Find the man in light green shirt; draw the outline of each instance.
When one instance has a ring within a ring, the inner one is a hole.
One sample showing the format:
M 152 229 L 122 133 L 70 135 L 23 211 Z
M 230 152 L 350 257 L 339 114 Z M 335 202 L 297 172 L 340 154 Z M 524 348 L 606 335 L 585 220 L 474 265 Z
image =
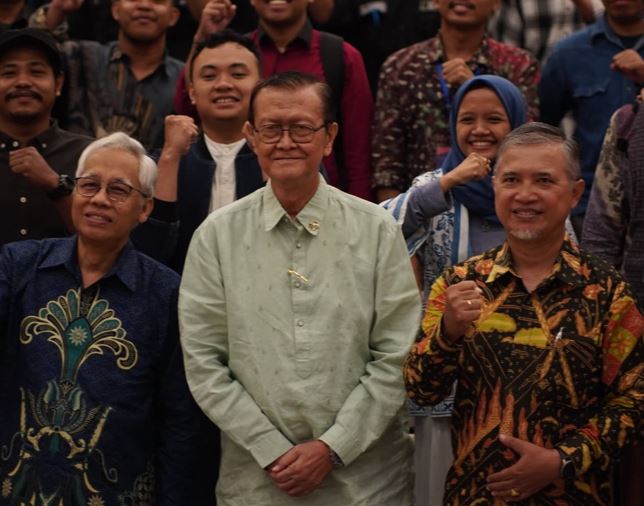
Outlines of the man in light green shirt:
M 245 134 L 269 180 L 268 186 L 210 215 L 195 233 L 187 256 L 179 304 L 182 342 L 189 385 L 197 402 L 222 432 L 222 460 L 217 490 L 218 506 L 412 506 L 412 444 L 403 424 L 404 391 L 401 368 L 419 324 L 420 301 L 402 237 L 396 223 L 379 207 L 327 185 L 319 176 L 320 159 L 329 153 L 338 128 L 331 118 L 331 97 L 329 87 L 304 74 L 289 73 L 273 76 L 254 88 Z

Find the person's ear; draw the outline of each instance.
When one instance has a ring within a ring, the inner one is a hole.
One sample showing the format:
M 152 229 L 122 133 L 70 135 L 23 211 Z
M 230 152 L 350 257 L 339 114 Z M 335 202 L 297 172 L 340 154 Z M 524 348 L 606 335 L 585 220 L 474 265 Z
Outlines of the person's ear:
M 572 190 L 573 194 L 573 203 L 572 208 L 576 207 L 584 192 L 585 186 L 585 181 L 581 178 L 573 182 L 573 186 Z
M 255 132 L 251 124 L 247 120 L 242 127 L 242 131 L 251 150 L 255 151 Z
M 332 122 L 326 127 L 324 153 L 325 156 L 329 156 L 331 154 L 333 147 L 333 143 L 338 133 L 339 128 L 338 123 Z

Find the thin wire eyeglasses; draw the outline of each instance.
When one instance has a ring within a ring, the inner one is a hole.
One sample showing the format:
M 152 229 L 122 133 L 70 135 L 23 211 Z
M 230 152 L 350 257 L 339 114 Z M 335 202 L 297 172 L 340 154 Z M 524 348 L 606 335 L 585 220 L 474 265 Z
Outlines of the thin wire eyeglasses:
M 258 134 L 259 138 L 263 143 L 270 144 L 275 144 L 279 142 L 284 132 L 288 132 L 289 135 L 292 141 L 296 143 L 307 143 L 312 141 L 316 133 L 320 130 L 327 127 L 327 123 L 325 123 L 316 128 L 307 125 L 295 124 L 284 127 L 280 125 L 274 124 L 267 125 L 257 128 L 253 126 L 253 130 Z
M 146 193 L 124 182 L 118 181 L 113 181 L 105 185 L 107 197 L 111 201 L 120 203 L 124 202 L 129 198 L 133 190 L 139 193 L 145 198 L 149 197 Z M 82 176 L 74 179 L 76 191 L 83 197 L 94 197 L 104 186 L 95 178 L 88 176 Z

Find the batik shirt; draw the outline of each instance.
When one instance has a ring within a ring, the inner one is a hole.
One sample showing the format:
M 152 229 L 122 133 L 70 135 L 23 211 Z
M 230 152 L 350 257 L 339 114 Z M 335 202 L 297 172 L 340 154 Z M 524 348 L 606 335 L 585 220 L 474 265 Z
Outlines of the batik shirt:
M 448 122 L 450 98 L 456 94 L 457 88 L 447 86 L 448 96 L 444 92 L 437 69 L 447 59 L 439 36 L 402 49 L 390 56 L 383 65 L 380 75 L 372 134 L 372 165 L 374 169 L 374 187 L 396 188 L 405 192 L 411 184 L 414 177 L 439 167 L 450 146 L 450 138 Z M 529 107 L 529 115 L 532 120 L 538 118 L 537 86 L 540 76 L 538 63 L 528 52 L 499 42 L 489 38 L 484 38 L 479 48 L 467 65 L 474 74 L 495 74 L 510 80 L 523 92 Z
M 178 275 L 127 246 L 110 272 L 91 287 L 83 288 L 76 256 L 76 238 L 16 242 L 3 247 L 0 259 L 0 505 L 112 506 L 193 505 L 191 460 L 197 445 L 192 430 L 196 408 L 187 389 L 178 342 L 176 315 Z
M 513 268 L 507 243 L 449 269 L 433 284 L 422 326 L 425 337 L 412 348 L 404 369 L 409 396 L 421 404 L 436 404 L 449 393 L 454 381 L 458 380 L 452 424 L 454 461 L 446 480 L 445 503 L 451 505 L 480 504 L 504 504 L 501 499 L 492 497 L 486 486 L 487 476 L 515 464 L 517 456 L 498 441 L 498 434 L 510 435 L 546 448 L 556 447 L 571 457 L 576 471 L 574 484 L 558 480 L 531 497 L 525 504 L 608 504 L 610 500 L 609 463 L 641 427 L 644 365 L 642 339 L 644 320 L 620 275 L 604 262 L 575 247 L 566 239 L 550 274 L 532 293 L 528 292 Z M 441 321 L 447 287 L 464 280 L 473 280 L 481 290 L 484 301 L 481 315 L 459 343 L 449 343 L 441 333 Z

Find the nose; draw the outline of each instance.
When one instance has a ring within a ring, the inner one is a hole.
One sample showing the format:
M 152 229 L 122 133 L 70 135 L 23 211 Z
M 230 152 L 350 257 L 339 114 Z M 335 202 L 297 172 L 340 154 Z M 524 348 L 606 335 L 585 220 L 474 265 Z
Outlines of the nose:
M 95 195 L 90 198 L 90 202 L 95 205 L 102 206 L 109 206 L 111 203 L 107 193 L 107 186 L 102 186 L 99 190 Z
M 32 86 L 32 82 L 30 74 L 28 72 L 20 71 L 16 76 L 16 86 L 23 87 L 30 87 Z
M 529 181 L 523 181 L 516 189 L 515 199 L 521 202 L 529 202 L 535 199 L 535 194 L 533 184 Z
M 281 133 L 280 138 L 276 146 L 280 149 L 286 150 L 295 148 L 299 145 L 293 141 L 291 137 L 288 129 L 284 128 Z
M 231 79 L 230 81 L 230 76 L 225 73 L 221 73 L 216 77 L 215 82 L 215 88 L 218 90 L 227 90 L 232 88 Z
M 474 122 L 472 133 L 487 133 L 489 130 L 489 126 L 486 120 L 482 118 L 475 120 L 475 124 Z

